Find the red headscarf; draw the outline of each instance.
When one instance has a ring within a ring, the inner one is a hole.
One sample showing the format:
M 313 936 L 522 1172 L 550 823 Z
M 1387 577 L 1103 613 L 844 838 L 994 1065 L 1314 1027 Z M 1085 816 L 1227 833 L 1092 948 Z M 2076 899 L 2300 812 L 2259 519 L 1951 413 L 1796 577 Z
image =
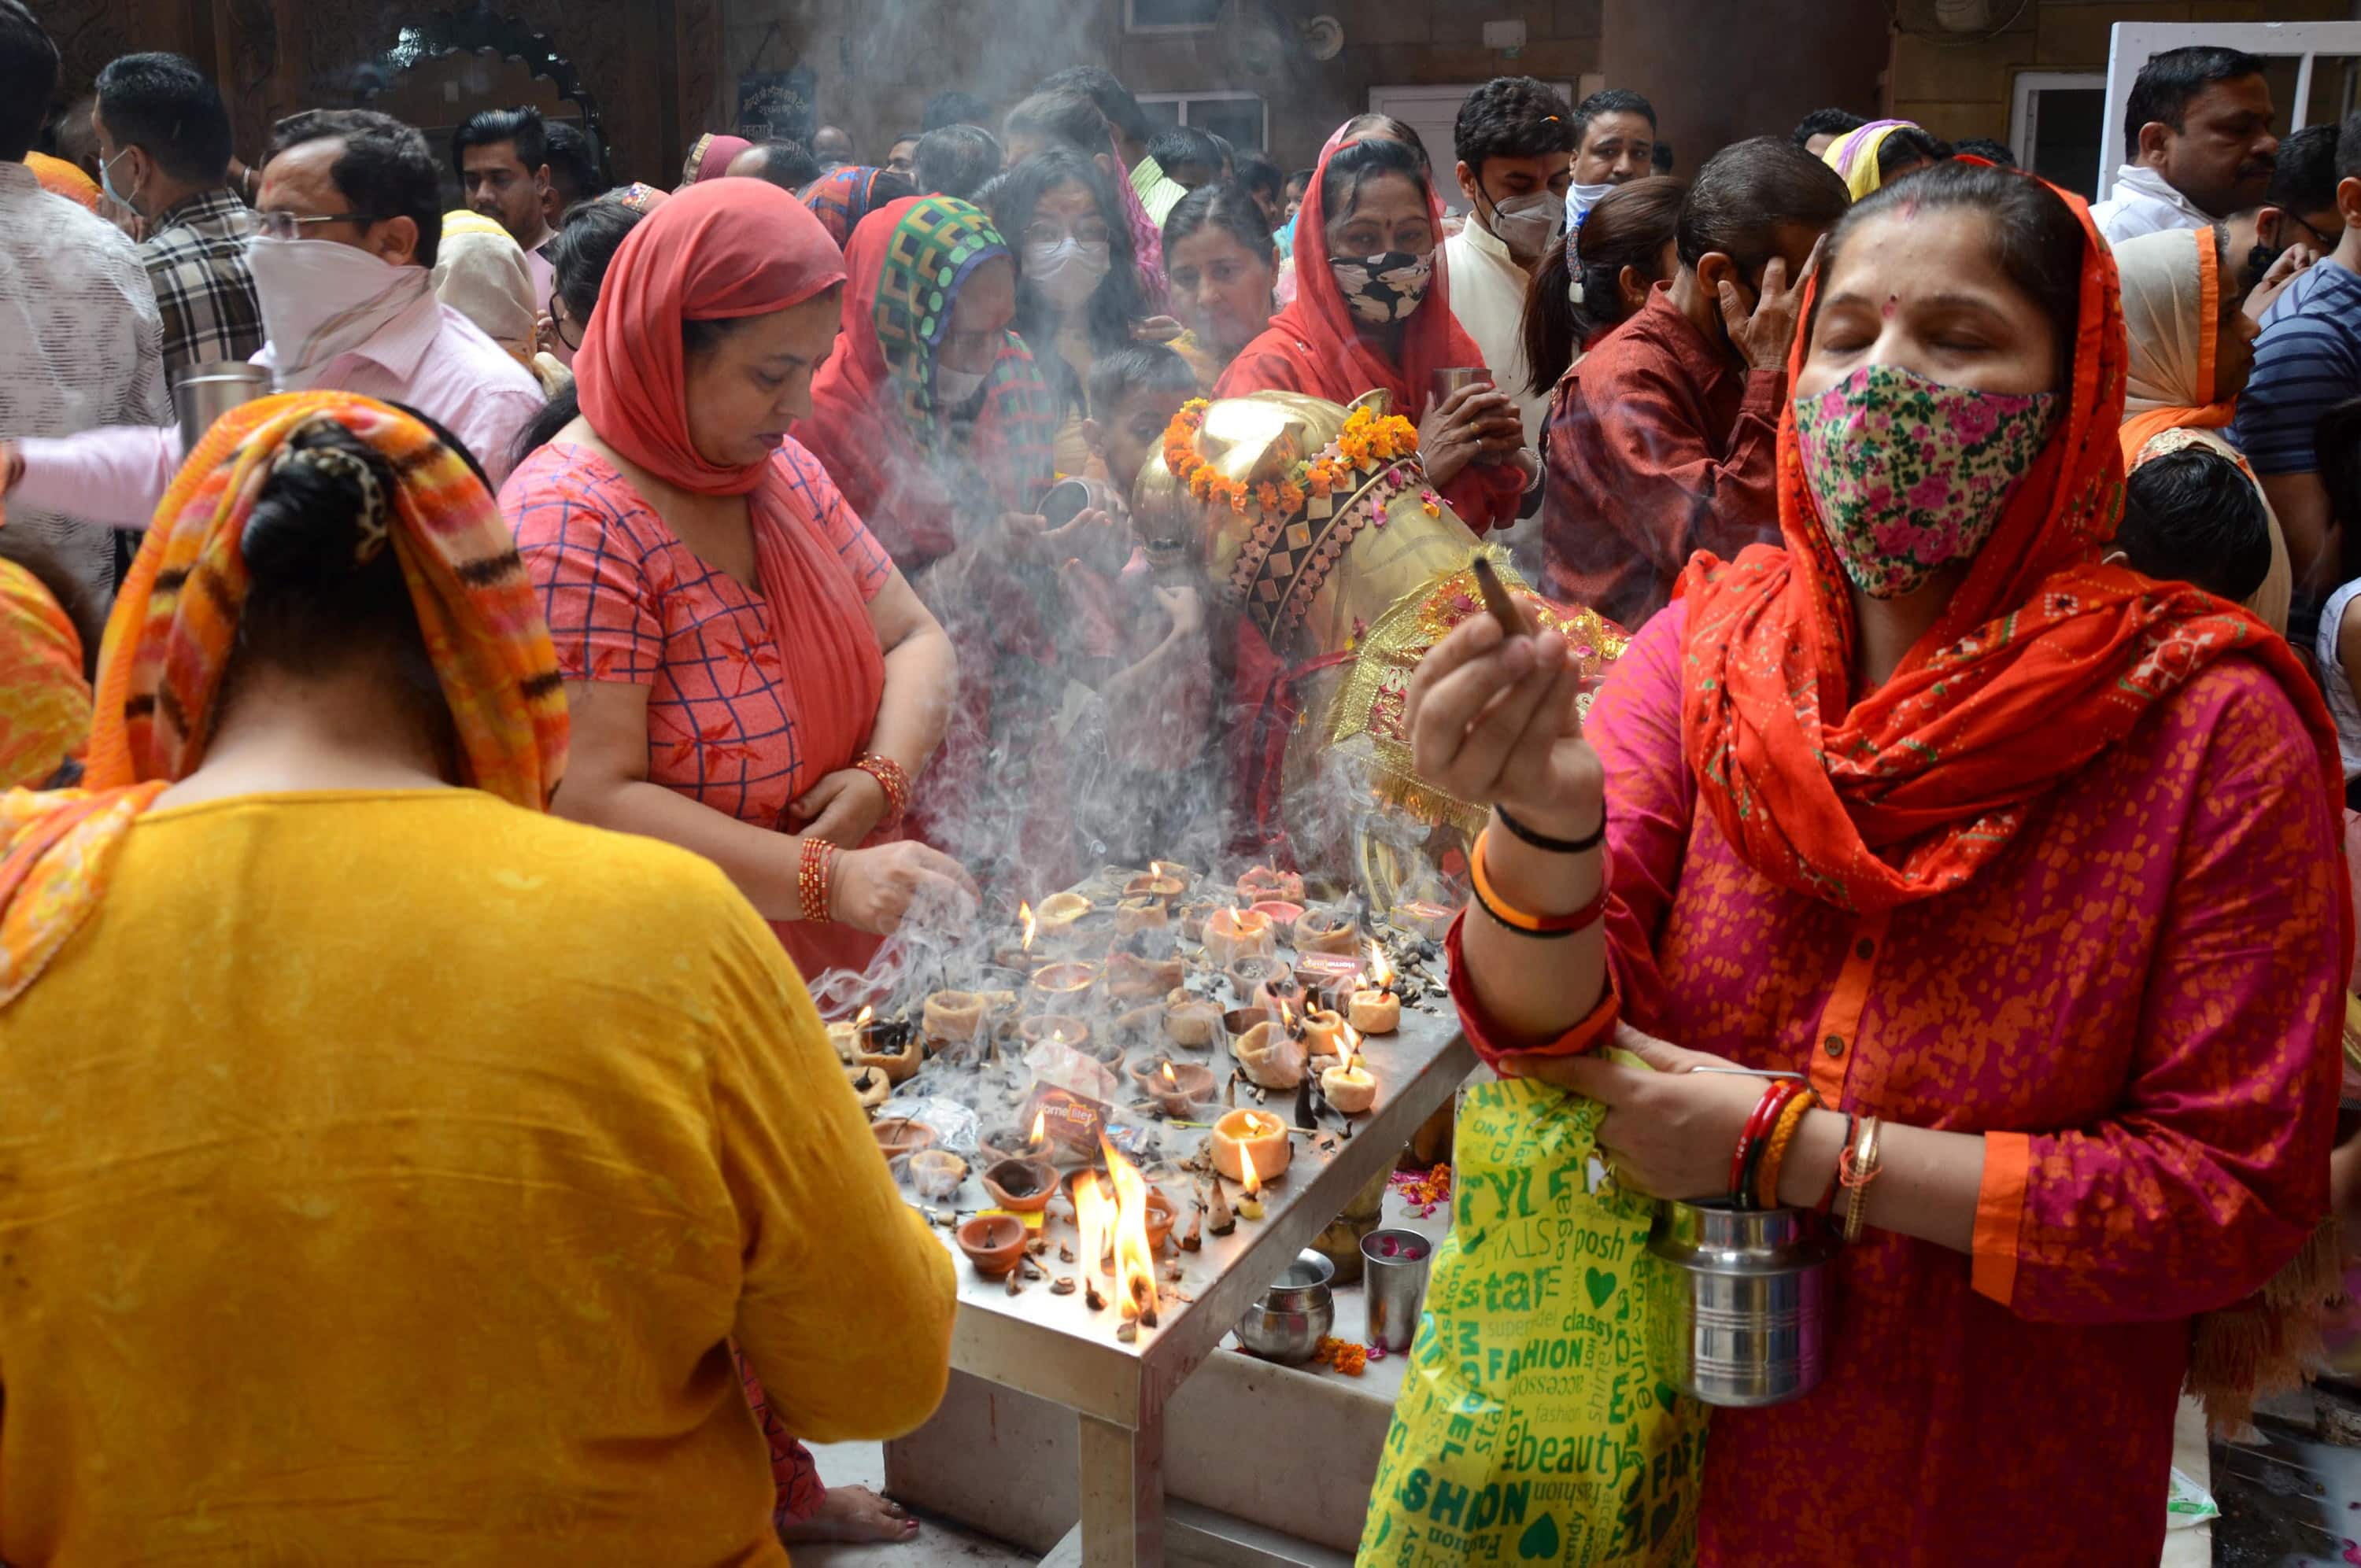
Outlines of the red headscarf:
M 724 176 L 729 164 L 740 154 L 751 149 L 754 144 L 743 137 L 721 133 L 705 133 L 693 144 L 685 159 L 680 190 L 684 191 L 701 181 Z
M 2277 677 L 2321 747 L 2323 787 L 2342 794 L 2335 734 L 2319 694 L 2284 642 L 2252 615 L 2182 583 L 2158 583 L 2097 560 L 2121 513 L 2126 347 L 2115 265 L 2079 198 L 2060 192 L 2084 227 L 2080 309 L 2065 413 L 1938 621 L 1881 686 L 1854 703 L 1850 695 L 1855 620 L 1842 571 L 1817 516 L 1799 462 L 1792 409 L 1782 418 L 1778 448 L 1779 518 L 1784 546 L 1752 545 L 1729 565 L 1700 554 L 1681 579 L 1687 616 L 1683 702 L 1684 746 L 1702 798 L 1745 860 L 1771 881 L 1848 909 L 1872 914 L 1961 886 L 2005 847 L 2037 804 L 2217 659 L 2239 653 Z M 1800 334 L 1791 357 L 1790 382 L 1801 375 L 1809 345 Z
M 1458 323 L 1451 308 L 1444 250 L 1443 209 L 1430 179 L 1425 181 L 1435 241 L 1433 278 L 1423 302 L 1405 323 L 1399 361 L 1390 360 L 1361 338 L 1355 317 L 1328 265 L 1323 202 L 1326 172 L 1336 155 L 1365 138 L 1338 142 L 1332 139 L 1302 201 L 1296 224 L 1297 294 L 1273 316 L 1267 329 L 1241 352 L 1216 383 L 1215 397 L 1228 398 L 1268 389 L 1291 390 L 1343 404 L 1380 388 L 1391 393 L 1394 411 L 1418 424 L 1427 414 L 1433 370 L 1486 365 L 1482 351 Z M 1457 513 L 1478 532 L 1514 515 L 1524 476 L 1513 466 L 1469 465 L 1444 489 Z
M 715 466 L 695 449 L 688 429 L 682 323 L 765 315 L 803 302 L 844 281 L 842 257 L 818 219 L 788 192 L 755 179 L 700 183 L 671 198 L 634 226 L 617 251 L 573 367 L 583 413 L 601 439 L 640 468 L 694 494 L 748 496 L 765 618 L 777 647 L 814 776 L 850 762 L 868 737 L 884 685 L 884 659 L 856 587 L 833 548 L 822 538 L 781 464 L 769 458 L 740 468 Z

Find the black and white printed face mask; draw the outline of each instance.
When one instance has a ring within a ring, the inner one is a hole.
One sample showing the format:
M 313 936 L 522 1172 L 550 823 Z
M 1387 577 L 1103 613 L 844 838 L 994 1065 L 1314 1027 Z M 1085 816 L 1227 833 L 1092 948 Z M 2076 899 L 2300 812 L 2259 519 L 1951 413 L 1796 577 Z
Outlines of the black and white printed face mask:
M 1340 291 L 1356 316 L 1375 325 L 1404 321 L 1421 306 L 1431 284 L 1433 271 L 1432 254 L 1422 256 L 1400 252 L 1389 252 L 1359 259 L 1332 258 L 1329 265 Z

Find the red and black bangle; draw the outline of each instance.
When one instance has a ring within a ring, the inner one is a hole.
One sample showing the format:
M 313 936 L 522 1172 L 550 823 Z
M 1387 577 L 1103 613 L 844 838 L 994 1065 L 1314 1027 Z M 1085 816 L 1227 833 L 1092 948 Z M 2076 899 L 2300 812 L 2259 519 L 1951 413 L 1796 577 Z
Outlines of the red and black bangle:
M 814 835 L 802 839 L 798 883 L 799 901 L 803 920 L 817 924 L 831 923 L 832 869 L 839 851 L 835 843 Z
M 892 759 L 874 752 L 865 752 L 855 758 L 851 766 L 869 774 L 879 784 L 887 799 L 887 814 L 879 825 L 881 828 L 889 828 L 899 824 L 906 814 L 909 801 L 910 783 L 906 772 Z
M 1752 1207 L 1747 1178 L 1752 1163 L 1788 1098 L 1800 1090 L 1800 1084 L 1793 1079 L 1774 1079 L 1767 1086 L 1744 1127 L 1733 1153 L 1729 1180 L 1730 1195 L 1734 1206 L 1741 1208 Z

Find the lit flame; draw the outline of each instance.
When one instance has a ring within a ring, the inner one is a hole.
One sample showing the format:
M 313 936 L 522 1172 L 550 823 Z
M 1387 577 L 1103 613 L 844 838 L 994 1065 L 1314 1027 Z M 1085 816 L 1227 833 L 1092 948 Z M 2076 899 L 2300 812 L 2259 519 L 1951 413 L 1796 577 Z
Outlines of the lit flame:
M 1389 959 L 1378 943 L 1372 941 L 1369 945 L 1370 959 L 1368 987 L 1383 993 L 1390 991 L 1394 973 Z
M 1291 1037 L 1300 1036 L 1301 1031 L 1285 999 L 1274 996 L 1279 1010 L 1279 1019 L 1284 1032 Z
M 857 1034 L 867 1026 L 871 1020 L 873 1010 L 872 1006 L 865 1003 L 855 1016 L 852 1022 L 853 1030 Z
M 1037 1116 L 1029 1135 L 1029 1144 L 1038 1146 L 1044 1141 L 1046 1135 L 1046 1108 L 1037 1112 Z
M 1102 1139 L 1102 1147 L 1115 1194 L 1115 1220 L 1114 1236 L 1118 1305 L 1126 1319 L 1153 1314 L 1156 1293 L 1153 1255 L 1147 1238 L 1147 1185 L 1138 1169 Z
M 1037 935 L 1037 921 L 1028 902 L 1020 901 L 1019 913 L 1022 935 L 1021 950 L 1028 953 Z
M 1159 861 L 1152 861 L 1150 869 L 1152 877 L 1159 881 L 1164 880 L 1169 875 L 1165 863 Z
M 1251 1197 L 1257 1194 L 1261 1184 L 1254 1150 L 1250 1143 L 1241 1141 L 1239 1151 L 1244 1173 L 1243 1183 L 1245 1196 Z M 1249 1116 L 1247 1131 L 1251 1136 L 1262 1136 L 1266 1131 L 1257 1120 Z
M 1338 1036 L 1340 1044 L 1339 1056 L 1339 1065 L 1345 1071 L 1350 1072 L 1355 1066 L 1361 1037 L 1348 1023 L 1340 1026 Z
M 1177 1080 L 1170 1063 L 1167 1060 L 1163 1062 L 1161 1069 L 1163 1077 L 1169 1087 L 1177 1091 Z
M 1076 1179 L 1073 1189 L 1073 1200 L 1077 1224 L 1082 1244 L 1078 1255 L 1086 1276 L 1101 1271 L 1111 1207 L 1096 1173 L 1084 1172 Z

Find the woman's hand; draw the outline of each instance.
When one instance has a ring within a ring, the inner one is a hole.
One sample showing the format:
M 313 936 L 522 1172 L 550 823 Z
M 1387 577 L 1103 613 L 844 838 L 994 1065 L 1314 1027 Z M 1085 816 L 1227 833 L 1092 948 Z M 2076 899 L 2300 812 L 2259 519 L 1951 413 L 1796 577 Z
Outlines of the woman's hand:
M 1502 1059 L 1501 1071 L 1550 1083 L 1598 1101 L 1609 1109 L 1598 1130 L 1598 1145 L 1620 1183 L 1654 1197 L 1691 1201 L 1728 1194 L 1730 1160 L 1750 1117 L 1765 1092 L 1767 1080 L 1753 1074 L 1694 1072 L 1696 1067 L 1730 1067 L 1726 1059 L 1673 1046 L 1629 1025 L 1619 1024 L 1613 1044 L 1637 1055 L 1657 1070 L 1638 1069 L 1592 1055 L 1561 1058 L 1514 1056 Z
M 1076 559 L 1100 575 L 1110 577 L 1121 571 L 1132 550 L 1128 519 L 1120 519 L 1106 510 L 1086 509 L 1062 526 L 1044 532 L 1040 540 L 1051 563 L 1060 567 Z
M 1564 637 L 1554 632 L 1508 639 L 1489 615 L 1476 615 L 1428 652 L 1411 681 L 1407 715 L 1416 770 L 1424 780 L 1461 800 L 1503 806 L 1537 833 L 1573 839 L 1595 830 L 1603 811 L 1603 770 L 1596 753 L 1584 738 L 1576 706 L 1581 674 Z
M 932 913 L 951 920 L 971 921 L 981 899 L 973 881 L 954 860 L 923 844 L 906 840 L 844 852 L 836 861 L 831 881 L 830 910 L 833 920 L 866 933 L 889 936 L 913 913 Z
M 822 838 L 847 850 L 859 847 L 884 818 L 891 805 L 883 786 L 873 775 L 859 768 L 846 768 L 826 774 L 788 807 L 788 823 L 793 831 L 802 836 Z
M 1134 340 L 1142 344 L 1165 345 L 1178 338 L 1186 330 L 1182 323 L 1170 315 L 1158 315 L 1146 318 L 1135 323 L 1131 330 Z
M 1510 398 L 1488 385 L 1475 383 L 1460 388 L 1430 409 L 1419 430 L 1420 447 L 1429 479 L 1434 486 L 1447 485 L 1474 459 L 1486 451 L 1510 452 L 1522 444 L 1522 425 Z

